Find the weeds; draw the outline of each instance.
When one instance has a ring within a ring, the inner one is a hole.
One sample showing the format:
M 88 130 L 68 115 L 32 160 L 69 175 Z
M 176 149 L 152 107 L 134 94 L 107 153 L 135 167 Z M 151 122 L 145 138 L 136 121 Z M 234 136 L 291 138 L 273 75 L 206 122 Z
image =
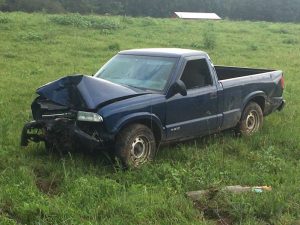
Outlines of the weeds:
M 201 44 L 197 42 L 193 42 L 190 46 L 191 48 L 196 49 L 201 49 L 202 48 L 202 44 Z
M 36 42 L 43 41 L 45 39 L 41 34 L 34 32 L 26 32 L 28 33 L 24 33 L 20 35 L 18 39 L 20 40 L 32 42 Z
M 67 26 L 69 25 L 71 26 L 85 28 L 90 26 L 91 25 L 90 21 L 85 18 L 86 17 L 79 15 L 81 14 L 71 14 L 69 15 L 62 15 L 50 17 L 50 21 L 56 24 L 61 25 Z
M 255 44 L 250 44 L 248 47 L 249 50 L 252 51 L 257 51 L 258 50 L 258 46 Z
M 215 29 L 214 31 L 214 25 L 212 23 L 208 23 L 205 27 L 203 31 L 202 38 L 203 36 L 203 45 L 205 49 L 207 49 L 212 50 L 216 48 L 217 41 Z
M 106 48 L 110 51 L 115 51 L 113 52 L 118 51 L 120 50 L 120 45 L 118 43 L 114 43 L 112 44 L 111 44 Z
M 123 16 L 121 21 L 126 24 L 130 24 L 130 25 L 134 24 L 134 22 L 133 18 L 125 16 Z
M 69 15 L 64 15 L 54 16 L 50 17 L 50 21 L 56 24 L 61 25 L 68 26 L 72 26 L 80 28 L 90 28 L 102 30 L 116 30 L 121 28 L 121 23 L 116 20 L 109 17 L 91 17 L 83 16 L 79 14 L 67 14 Z
M 6 24 L 10 22 L 9 18 L 5 16 L 1 15 L 1 12 L 0 14 L 0 24 Z
M 9 52 L 5 52 L 7 53 L 3 53 L 3 57 L 10 59 L 16 58 L 17 56 L 17 54 L 15 53 Z
M 299 42 L 297 39 L 293 38 L 286 38 L 288 39 L 284 39 L 282 42 L 283 44 L 294 45 L 298 44 Z
M 288 29 L 284 28 L 278 28 L 280 29 L 276 29 L 270 30 L 274 33 L 281 34 L 289 34 L 290 32 Z
M 157 21 L 155 19 L 148 17 L 144 17 L 146 18 L 141 18 L 139 22 L 142 24 L 140 25 L 146 27 L 148 26 L 157 25 Z

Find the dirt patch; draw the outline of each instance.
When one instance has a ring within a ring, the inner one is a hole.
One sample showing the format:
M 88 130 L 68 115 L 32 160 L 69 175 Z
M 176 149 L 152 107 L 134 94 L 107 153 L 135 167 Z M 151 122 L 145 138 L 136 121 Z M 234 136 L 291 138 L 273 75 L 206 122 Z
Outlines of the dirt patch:
M 0 206 L 0 214 L 1 214 L 4 215 L 2 214 L 12 215 L 13 213 L 12 211 L 13 205 L 11 201 L 7 201 L 7 200 L 3 202 Z
M 59 181 L 54 179 L 51 180 L 43 178 L 40 178 L 36 180 L 36 185 L 39 190 L 45 194 L 50 195 L 58 195 L 60 193 L 59 186 Z
M 4 200 L 0 205 L 0 215 L 1 215 L 15 221 L 17 225 L 18 224 L 21 224 L 20 220 L 17 216 L 13 211 L 13 204 L 11 200 Z
M 61 175 L 53 173 L 50 171 L 42 167 L 38 167 L 40 168 L 34 168 L 34 170 L 33 171 L 36 177 L 35 182 L 38 189 L 43 193 L 50 196 L 56 195 L 60 194 L 60 188 L 62 181 Z
M 213 207 L 208 204 L 204 204 L 199 201 L 195 202 L 194 203 L 195 207 L 201 212 L 203 213 L 204 219 L 208 220 L 213 221 L 218 225 L 230 225 L 234 223 L 234 220 L 226 210 L 221 208 Z
M 208 220 L 213 222 L 218 225 L 230 225 L 234 223 L 235 219 L 229 212 L 230 207 L 228 202 L 225 197 L 224 193 L 220 193 L 215 189 L 211 189 L 207 194 L 202 196 L 199 200 L 193 200 L 194 206 L 200 211 L 203 216 L 205 220 Z

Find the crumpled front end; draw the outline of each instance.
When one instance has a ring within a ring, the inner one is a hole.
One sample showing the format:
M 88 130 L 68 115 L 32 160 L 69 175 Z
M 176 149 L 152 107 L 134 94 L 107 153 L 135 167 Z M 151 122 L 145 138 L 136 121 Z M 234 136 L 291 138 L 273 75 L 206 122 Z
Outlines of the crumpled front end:
M 32 112 L 34 120 L 24 125 L 21 137 L 21 146 L 27 146 L 31 142 L 45 142 L 46 147 L 64 151 L 69 151 L 80 148 L 92 150 L 105 148 L 110 145 L 110 138 L 107 134 L 102 123 L 103 121 L 102 117 L 96 113 L 80 111 L 72 109 L 66 106 L 62 106 L 42 97 L 38 97 L 32 104 Z
M 113 138 L 106 131 L 103 125 L 103 118 L 96 112 L 102 107 L 108 104 L 148 93 L 143 91 L 138 92 L 126 87 L 98 78 L 82 75 L 75 75 L 71 76 L 67 76 L 47 84 L 37 89 L 38 96 L 31 105 L 34 121 L 25 124 L 22 132 L 21 143 L 22 146 L 27 146 L 30 141 L 37 142 L 45 142 L 47 146 L 63 149 L 68 149 L 80 146 L 86 148 L 99 148 L 108 146 Z

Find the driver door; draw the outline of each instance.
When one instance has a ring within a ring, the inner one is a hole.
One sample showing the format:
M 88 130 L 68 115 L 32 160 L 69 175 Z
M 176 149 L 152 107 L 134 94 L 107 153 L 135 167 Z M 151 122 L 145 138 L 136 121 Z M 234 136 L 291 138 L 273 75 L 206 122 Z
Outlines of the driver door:
M 206 58 L 200 58 L 194 59 L 187 60 L 185 67 L 180 79 L 185 83 L 187 90 L 187 96 L 182 96 L 179 93 L 167 100 L 166 107 L 166 127 L 167 139 L 169 140 L 194 137 L 211 133 L 217 130 L 221 116 L 218 112 L 218 91 L 216 86 L 213 81 L 207 62 Z

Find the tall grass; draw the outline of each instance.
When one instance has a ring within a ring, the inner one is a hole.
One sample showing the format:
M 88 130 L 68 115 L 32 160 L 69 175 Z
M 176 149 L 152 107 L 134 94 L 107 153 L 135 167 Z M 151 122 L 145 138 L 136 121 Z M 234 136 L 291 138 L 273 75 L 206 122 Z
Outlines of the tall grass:
M 50 17 L 50 21 L 56 24 L 68 26 L 69 25 L 76 27 L 83 28 L 91 28 L 105 30 L 115 30 L 121 28 L 120 22 L 114 18 L 109 17 L 105 17 L 87 16 L 83 16 L 79 14 L 71 14 L 67 15 L 58 15 Z
M 207 23 L 203 31 L 203 45 L 205 49 L 207 49 L 211 50 L 215 48 L 217 43 L 217 39 L 216 34 L 213 23 Z

